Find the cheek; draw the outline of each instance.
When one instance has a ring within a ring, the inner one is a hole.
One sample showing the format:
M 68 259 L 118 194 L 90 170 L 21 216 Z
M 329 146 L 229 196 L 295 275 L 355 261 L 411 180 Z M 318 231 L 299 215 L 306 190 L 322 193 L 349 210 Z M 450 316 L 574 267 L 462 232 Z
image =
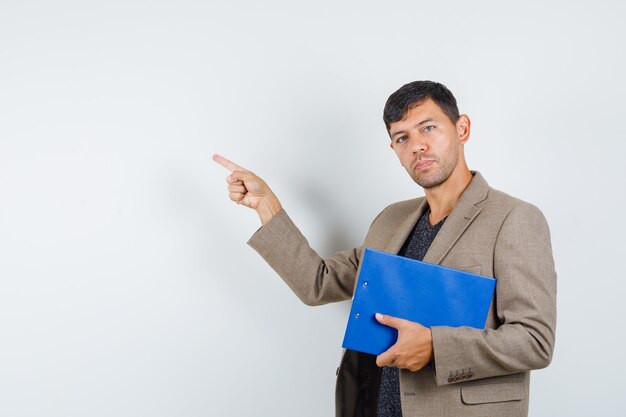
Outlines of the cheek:
M 448 143 L 449 133 L 445 132 L 441 130 L 437 130 L 433 132 L 432 133 L 430 137 L 432 145 L 440 146 L 444 143 Z
M 455 137 L 441 133 L 440 133 L 433 137 L 432 146 L 442 151 L 450 151 L 455 144 Z
M 399 160 L 402 166 L 408 169 L 410 169 L 410 167 L 413 162 L 414 157 L 413 159 L 412 153 L 408 152 L 407 153 L 400 155 L 398 155 Z
M 403 163 L 406 161 L 409 153 L 404 151 L 401 149 L 396 149 L 395 152 L 398 159 Z

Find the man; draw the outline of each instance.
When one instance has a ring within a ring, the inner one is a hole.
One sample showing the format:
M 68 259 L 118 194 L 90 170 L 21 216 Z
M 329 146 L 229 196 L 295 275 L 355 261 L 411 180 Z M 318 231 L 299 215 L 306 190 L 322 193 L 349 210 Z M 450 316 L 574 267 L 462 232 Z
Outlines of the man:
M 391 141 L 390 145 L 413 180 L 424 189 L 425 197 L 395 203 L 383 210 L 373 222 L 361 247 L 341 252 L 325 260 L 320 258 L 292 222 L 267 184 L 256 175 L 217 155 L 213 158 L 232 172 L 227 179 L 230 199 L 256 210 L 263 225 L 248 242 L 277 272 L 304 303 L 314 305 L 349 299 L 352 295 L 364 248 L 368 247 L 495 278 L 496 289 L 484 329 L 440 326 L 429 328 L 403 319 L 376 314 L 377 321 L 398 330 L 398 341 L 379 357 L 346 350 L 338 370 L 336 408 L 337 416 L 438 416 L 515 417 L 528 415 L 529 370 L 544 368 L 550 363 L 554 345 L 556 317 L 556 278 L 547 223 L 538 208 L 489 187 L 480 173 L 468 170 L 463 149 L 470 137 L 470 118 L 459 113 L 455 98 L 444 85 L 428 81 L 418 81 L 405 85 L 391 95 L 386 103 L 383 116 Z

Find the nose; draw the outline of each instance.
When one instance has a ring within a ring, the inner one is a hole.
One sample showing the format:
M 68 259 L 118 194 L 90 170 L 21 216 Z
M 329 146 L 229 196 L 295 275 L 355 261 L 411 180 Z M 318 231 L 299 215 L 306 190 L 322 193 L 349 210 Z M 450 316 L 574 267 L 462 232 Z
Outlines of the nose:
M 413 154 L 417 155 L 417 154 L 425 152 L 427 148 L 427 144 L 425 140 L 422 136 L 423 135 L 416 134 L 418 135 L 413 135 L 410 139 L 410 148 Z

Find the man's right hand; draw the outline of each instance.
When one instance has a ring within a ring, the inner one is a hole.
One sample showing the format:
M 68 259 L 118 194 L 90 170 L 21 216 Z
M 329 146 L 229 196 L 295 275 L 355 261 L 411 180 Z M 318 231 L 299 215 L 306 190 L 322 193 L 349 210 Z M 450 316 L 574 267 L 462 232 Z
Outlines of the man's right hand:
M 229 160 L 217 154 L 213 156 L 213 160 L 232 172 L 227 178 L 229 198 L 235 202 L 256 210 L 263 225 L 267 224 L 276 214 L 282 210 L 282 206 L 277 198 L 266 183 L 259 177 Z

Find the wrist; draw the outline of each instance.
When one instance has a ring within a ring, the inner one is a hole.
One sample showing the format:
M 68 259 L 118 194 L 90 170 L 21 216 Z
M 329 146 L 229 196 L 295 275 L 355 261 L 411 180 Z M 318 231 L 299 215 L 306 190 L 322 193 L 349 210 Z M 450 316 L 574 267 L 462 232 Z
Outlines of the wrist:
M 275 197 L 264 203 L 259 204 L 256 210 L 258 214 L 262 224 L 263 225 L 267 224 L 272 218 L 282 210 L 282 206 L 276 197 Z

